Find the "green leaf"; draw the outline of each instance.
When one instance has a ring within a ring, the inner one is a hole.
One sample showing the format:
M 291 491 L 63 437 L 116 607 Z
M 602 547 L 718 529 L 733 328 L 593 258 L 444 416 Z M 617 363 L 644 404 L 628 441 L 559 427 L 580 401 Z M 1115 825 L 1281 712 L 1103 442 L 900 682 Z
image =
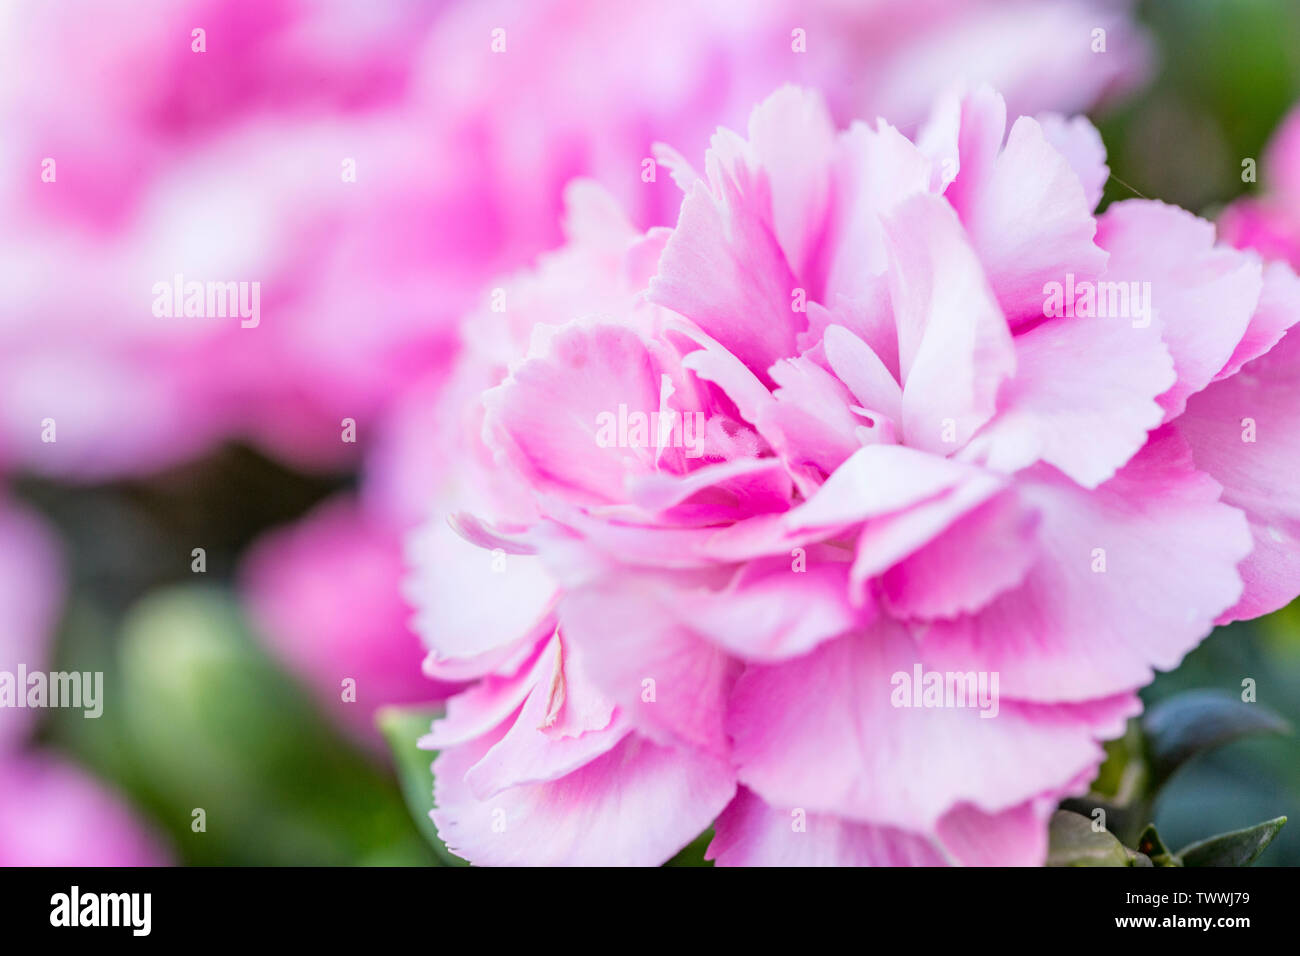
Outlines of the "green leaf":
M 1287 817 L 1283 816 L 1244 829 L 1225 833 L 1189 845 L 1176 854 L 1184 867 L 1240 867 L 1250 865 L 1268 846 L 1287 821 Z
M 1091 820 L 1079 814 L 1058 809 L 1050 820 L 1048 866 L 1103 867 L 1119 867 L 1131 865 L 1131 855 L 1115 836 L 1105 830 L 1094 830 Z
M 1179 694 L 1153 705 L 1143 718 L 1142 727 L 1147 739 L 1148 757 L 1152 775 L 1150 787 L 1153 792 L 1165 783 L 1179 767 L 1198 754 L 1251 734 L 1289 732 L 1290 728 L 1285 720 L 1269 708 L 1256 703 L 1246 703 L 1235 697 L 1217 691 L 1197 690 Z
M 469 866 L 468 862 L 454 855 L 443 843 L 429 814 L 433 806 L 433 779 L 431 765 L 436 752 L 420 749 L 417 744 L 420 737 L 428 733 L 432 720 L 441 715 L 440 708 L 384 707 L 377 714 L 377 722 L 392 751 L 405 801 L 421 832 L 432 847 L 443 865 L 452 866 Z
M 121 710 L 123 746 L 129 751 L 139 789 L 185 862 L 202 865 L 433 865 L 437 861 L 409 817 L 395 779 L 370 756 L 359 751 L 324 719 L 307 693 L 272 663 L 246 628 L 236 600 L 225 590 L 187 585 L 158 592 L 136 605 L 122 625 L 120 695 L 105 704 Z
M 1166 847 L 1160 837 L 1154 824 L 1152 823 L 1146 826 L 1138 840 L 1137 851 L 1151 860 L 1152 865 L 1156 867 L 1178 867 L 1183 865 Z

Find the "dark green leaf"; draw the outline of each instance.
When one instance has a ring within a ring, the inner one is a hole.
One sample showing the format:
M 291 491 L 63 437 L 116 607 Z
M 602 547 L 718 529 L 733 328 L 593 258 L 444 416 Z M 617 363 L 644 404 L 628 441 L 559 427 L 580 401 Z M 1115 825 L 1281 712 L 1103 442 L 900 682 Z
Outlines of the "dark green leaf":
M 1069 811 L 1058 810 L 1051 819 L 1049 831 L 1049 843 L 1048 866 L 1080 866 L 1121 867 L 1130 865 L 1130 854 L 1114 835 L 1105 830 L 1095 830 L 1092 821 L 1086 817 Z
M 1156 790 L 1182 765 L 1198 754 L 1250 734 L 1290 732 L 1288 723 L 1273 711 L 1258 703 L 1246 703 L 1233 696 L 1215 691 L 1197 690 L 1176 695 L 1152 706 L 1143 718 L 1142 727 L 1147 739 L 1148 756 L 1152 774 L 1151 791 Z
M 1189 867 L 1239 867 L 1249 865 L 1264 851 L 1288 820 L 1283 816 L 1241 830 L 1224 833 L 1187 846 L 1177 854 L 1183 865 Z

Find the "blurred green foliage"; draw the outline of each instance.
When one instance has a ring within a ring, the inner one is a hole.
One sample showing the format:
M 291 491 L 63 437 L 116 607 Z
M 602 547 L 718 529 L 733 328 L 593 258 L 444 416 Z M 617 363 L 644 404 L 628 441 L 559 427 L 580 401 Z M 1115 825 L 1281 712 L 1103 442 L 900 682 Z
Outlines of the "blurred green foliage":
M 1293 816 L 1300 805 L 1300 738 L 1294 732 L 1288 735 L 1267 735 L 1241 740 L 1193 760 L 1173 775 L 1156 802 L 1154 819 L 1168 844 L 1180 847 L 1211 834 L 1243 828 L 1280 815 Z M 1279 712 L 1295 728 L 1300 727 L 1300 605 L 1296 605 L 1262 620 L 1220 628 L 1174 671 L 1160 676 L 1142 695 L 1148 705 L 1190 688 L 1214 688 L 1241 697 L 1243 680 L 1254 680 L 1257 702 Z M 1259 865 L 1300 865 L 1300 828 L 1286 827 L 1259 859 Z
M 192 864 L 434 865 L 437 861 L 402 799 L 394 774 L 383 758 L 361 751 L 318 712 L 308 693 L 270 659 L 242 617 L 230 584 L 240 553 L 261 530 L 297 518 L 343 481 L 296 475 L 245 449 L 231 448 L 207 459 L 146 480 L 85 489 L 24 481 L 20 490 L 52 519 L 64 538 L 71 596 L 57 643 L 57 668 L 104 671 L 107 703 L 100 720 L 85 720 L 73 711 L 50 710 L 40 732 L 44 742 L 66 752 L 128 794 L 169 840 L 178 860 Z M 202 546 L 209 553 L 207 574 L 191 573 L 190 549 Z M 204 829 L 196 833 L 194 810 L 202 809 Z
M 1260 159 L 1274 127 L 1300 95 L 1300 4 L 1292 0 L 1144 0 L 1138 10 L 1155 38 L 1158 61 L 1151 84 L 1097 120 L 1108 150 L 1112 173 L 1102 204 L 1139 195 L 1170 202 L 1201 213 L 1213 213 L 1220 204 L 1256 187 L 1241 180 L 1243 158 Z
M 106 671 L 108 705 L 99 721 L 82 720 L 70 712 L 57 712 L 64 722 L 49 729 L 59 743 L 134 796 L 167 835 L 180 860 L 194 864 L 342 865 L 347 864 L 428 865 L 435 861 L 385 767 L 344 740 L 317 711 L 307 694 L 272 664 L 247 630 L 234 599 L 222 589 L 192 584 L 158 591 L 137 604 L 122 622 L 116 640 L 104 631 L 104 616 L 83 605 L 71 611 L 63 657 Z

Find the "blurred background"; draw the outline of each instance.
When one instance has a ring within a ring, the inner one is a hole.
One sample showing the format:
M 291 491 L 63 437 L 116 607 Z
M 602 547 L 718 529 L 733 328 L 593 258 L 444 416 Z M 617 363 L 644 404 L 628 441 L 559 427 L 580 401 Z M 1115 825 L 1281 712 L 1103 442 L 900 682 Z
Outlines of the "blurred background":
M 0 667 L 104 672 L 106 705 L 99 720 L 68 710 L 1 714 L 0 863 L 437 864 L 375 720 L 381 705 L 435 704 L 447 691 L 420 676 L 421 648 L 401 594 L 403 534 L 420 521 L 448 453 L 436 415 L 461 316 L 477 304 L 492 279 L 558 242 L 559 188 L 574 173 L 595 174 L 632 204 L 642 225 L 672 221 L 671 183 L 643 184 L 638 161 L 659 138 L 698 158 L 713 124 L 741 125 L 751 103 L 787 79 L 826 88 L 839 121 L 882 113 L 906 130 L 949 77 L 923 66 L 939 58 L 988 73 L 1019 110 L 1087 110 L 1102 131 L 1113 169 L 1104 202 L 1141 194 L 1215 217 L 1258 200 L 1286 223 L 1285 199 L 1272 196 L 1266 150 L 1300 93 L 1300 5 L 1293 0 L 1151 0 L 1147 2 L 919 3 L 731 4 L 654 4 L 643 14 L 594 3 L 219 3 L 47 4 L 8 0 L 3 14 L 0 275 L 0 629 Z M 1163 792 L 1155 818 L 1171 847 L 1300 808 L 1300 742 L 1292 735 L 1238 742 L 1194 761 Z M 1259 700 L 1300 726 L 1300 605 L 1264 619 L 1217 630 L 1181 667 L 1146 690 L 1148 704 L 1190 687 L 1239 694 L 1244 677 L 1256 680 Z M 173 320 L 164 333 L 149 312 L 151 284 L 179 272 L 196 279 L 262 281 L 262 327 L 244 330 L 224 319 Z M 1109 57 L 1072 65 L 1061 47 L 1105 24 Z M 1259 862 L 1300 865 L 1300 827 L 1292 822 Z M 791 24 L 808 29 L 807 55 L 790 56 Z M 490 60 L 491 30 L 506 24 L 506 56 Z M 1259 182 L 1242 181 L 1245 158 L 1259 161 Z M 57 442 L 39 442 L 45 418 L 58 423 Z M 44 159 L 56 160 L 57 180 L 41 181 Z M 967 37 L 977 51 L 953 59 Z

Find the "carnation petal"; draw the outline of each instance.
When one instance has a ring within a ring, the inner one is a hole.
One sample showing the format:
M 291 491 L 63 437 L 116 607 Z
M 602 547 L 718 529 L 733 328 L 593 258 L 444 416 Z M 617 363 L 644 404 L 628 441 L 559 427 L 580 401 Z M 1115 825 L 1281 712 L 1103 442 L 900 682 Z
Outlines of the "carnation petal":
M 897 423 L 902 421 L 902 391 L 898 382 L 877 354 L 860 338 L 843 326 L 831 325 L 825 330 L 824 345 L 827 361 L 836 375 L 848 387 L 859 404 L 870 412 L 879 412 Z
M 854 122 L 840 138 L 835 171 L 835 212 L 832 226 L 825 300 L 834 303 L 838 297 L 853 299 L 870 298 L 876 277 L 883 274 L 888 265 L 883 221 L 904 199 L 930 190 L 934 164 L 922 151 L 893 127 L 882 121 L 875 130 L 860 122 Z
M 445 521 L 434 519 L 410 541 L 410 558 L 416 570 L 403 589 L 416 610 L 415 626 L 427 645 L 442 658 L 472 658 L 508 647 L 533 633 L 550 612 L 556 595 L 556 584 L 537 556 L 496 553 L 478 548 L 461 538 Z
M 788 512 L 784 521 L 787 531 L 845 528 L 869 519 L 899 511 L 945 492 L 979 475 L 979 470 L 971 466 L 935 456 L 902 445 L 868 445 L 854 452 L 827 480 L 810 500 Z
M 880 579 L 881 595 L 891 614 L 902 619 L 925 619 L 948 618 L 978 610 L 1002 593 L 1020 584 L 1038 557 L 1035 535 L 1038 513 L 1024 506 L 1012 492 L 996 495 L 956 519 L 949 527 L 887 570 Z
M 1154 669 L 1171 669 L 1209 632 L 1218 616 L 1240 598 L 1242 585 L 1235 566 L 1250 552 L 1251 542 L 1243 513 L 1220 502 L 1220 485 L 1193 466 L 1188 444 L 1167 426 L 1114 478 L 1090 492 L 1045 467 L 1024 474 L 1018 484 L 1021 496 L 1042 514 L 1037 536 L 1042 555 L 1021 586 L 1004 594 L 976 614 L 932 624 L 923 639 L 930 660 L 946 670 L 998 670 L 1003 692 L 1020 700 L 1079 701 L 1118 693 L 1150 682 Z
M 724 761 L 691 749 L 664 748 L 634 734 L 624 736 L 610 751 L 557 780 L 509 788 L 484 801 L 476 800 L 464 777 L 504 733 L 504 727 L 471 743 L 442 752 L 434 762 L 435 808 L 430 814 L 450 851 L 478 865 L 517 866 L 654 866 L 664 863 L 708 826 L 735 793 L 734 773 Z
M 1285 263 L 1271 262 L 1265 268 L 1259 303 L 1250 320 L 1245 334 L 1235 349 L 1228 363 L 1215 377 L 1216 381 L 1235 375 L 1248 362 L 1265 354 L 1277 344 L 1285 333 L 1300 320 L 1300 279 Z
M 1285 606 L 1300 593 L 1300 492 L 1297 488 L 1297 467 L 1300 463 L 1300 337 L 1293 329 L 1267 354 L 1245 365 L 1236 376 L 1214 383 L 1188 401 L 1186 412 L 1177 420 L 1177 429 L 1189 441 L 1196 464 L 1223 485 L 1223 501 L 1245 511 L 1255 546 L 1239 567 L 1246 587 L 1240 601 L 1224 613 L 1218 622 L 1253 618 Z
M 836 142 L 835 130 L 825 103 L 819 93 L 786 85 L 765 99 L 751 114 L 748 127 L 749 139 L 755 158 L 768 175 L 771 192 L 771 217 L 773 232 L 794 274 L 806 279 L 810 275 L 814 255 L 823 236 L 831 193 L 831 164 Z
M 1125 695 L 1073 705 L 1034 705 L 1001 697 L 991 718 L 980 716 L 993 710 L 974 706 L 898 706 L 917 670 L 936 671 L 923 641 L 919 643 L 900 626 L 882 617 L 869 629 L 823 643 L 804 657 L 772 665 L 750 665 L 737 683 L 727 715 L 740 781 L 772 804 L 841 815 L 857 821 L 929 832 L 947 811 L 964 802 L 990 812 L 1002 811 L 1073 779 L 1100 763 L 1102 752 L 1094 740 L 1120 733 L 1124 719 L 1139 710 L 1137 698 Z
M 769 374 L 779 387 L 773 393 L 775 401 L 764 406 L 759 415 L 758 429 L 789 468 L 804 494 L 813 493 L 824 477 L 832 472 L 862 446 L 857 430 L 868 426 L 852 412 L 853 396 L 839 380 L 809 358 L 799 357 L 780 361 L 773 366 Z
M 1044 460 L 1083 486 L 1092 489 L 1108 479 L 1146 444 L 1148 433 L 1162 422 L 1165 412 L 1156 399 L 1176 382 L 1172 361 L 1155 325 L 1137 329 L 1124 317 L 1062 317 L 1048 321 L 1016 337 L 1017 374 L 1000 392 L 998 415 L 963 449 L 962 458 L 981 461 L 994 470 L 1012 473 Z
M 1046 139 L 1068 162 L 1079 179 L 1084 191 L 1088 209 L 1095 209 L 1100 201 L 1110 172 L 1106 162 L 1106 149 L 1099 132 L 1085 116 L 1068 117 L 1055 113 L 1045 113 L 1036 117 Z
M 810 814 L 800 808 L 785 810 L 770 807 L 743 785 L 715 825 L 716 834 L 706 856 L 720 866 L 941 866 L 945 865 L 1012 866 L 1041 866 L 1047 852 L 1046 819 L 1052 808 L 1039 798 L 992 815 L 965 804 L 943 815 L 931 836 L 891 827 L 859 823 L 829 814 Z
M 568 692 L 582 692 L 574 684 L 571 668 L 565 668 L 560 655 L 561 641 L 554 639 L 540 657 L 541 670 L 530 675 L 533 682 L 525 700 L 510 719 L 509 729 L 466 774 L 465 781 L 476 798 L 486 800 L 511 787 L 554 780 L 571 772 L 612 749 L 631 730 L 626 722 L 618 718 L 612 705 L 606 705 L 588 730 L 572 736 L 557 737 L 546 732 L 558 719 Z
M 907 445 L 944 456 L 958 450 L 994 413 L 998 388 L 1015 370 L 1015 354 L 1007 324 L 958 220 L 942 198 L 926 195 L 912 198 L 900 206 L 887 224 L 891 259 L 890 285 L 898 330 L 900 362 L 903 383 L 902 434 Z
M 853 607 L 849 601 L 849 557 L 841 549 L 809 547 L 794 555 L 781 555 L 747 563 L 723 590 L 698 589 L 679 592 L 675 600 L 677 617 L 697 633 L 742 658 L 750 660 L 776 660 L 797 656 L 824 641 L 868 622 L 874 609 Z
M 680 622 L 674 607 L 676 594 L 652 575 L 636 575 L 626 571 L 615 580 L 603 579 L 567 591 L 560 605 L 561 630 L 566 640 L 579 646 L 592 683 L 611 698 L 638 731 L 662 743 L 680 743 L 722 755 L 729 749 L 723 726 L 727 698 L 740 667 L 727 653 Z
M 1013 328 L 1042 317 L 1043 287 L 1049 281 L 1062 280 L 1068 271 L 1080 279 L 1096 279 L 1106 267 L 1107 255 L 1093 240 L 1097 230 L 1092 203 L 1069 160 L 1050 143 L 1039 124 L 1030 117 L 1020 117 L 1011 128 L 1005 147 L 993 165 L 985 183 L 958 209 L 1000 304 Z
M 424 749 L 441 749 L 465 743 L 491 731 L 519 709 L 535 686 L 546 677 L 553 660 L 546 652 L 553 642 L 553 638 L 538 643 L 529 658 L 520 666 L 505 674 L 489 674 L 467 689 L 447 700 L 444 716 L 433 722 L 430 732 L 420 739 L 419 744 Z
M 761 798 L 745 787 L 740 787 L 735 797 L 718 819 L 706 857 L 720 866 L 935 866 L 947 862 L 933 840 L 896 828 L 857 823 L 829 814 L 809 813 L 801 808 L 786 810 L 769 807 Z
M 796 338 L 804 323 L 799 313 L 792 309 L 792 296 L 799 285 L 770 226 L 771 193 L 766 180 L 739 160 L 735 168 L 726 168 L 718 153 L 711 151 L 707 164 L 710 183 L 696 182 L 683 200 L 678 222 L 663 251 L 657 276 L 650 282 L 649 299 L 694 321 L 705 332 L 737 356 L 762 379 L 774 361 L 795 354 Z
M 1188 212 L 1153 200 L 1128 200 L 1111 205 L 1098 222 L 1098 242 L 1111 255 L 1104 279 L 1108 282 L 1136 282 L 1150 290 L 1150 303 L 1174 362 L 1178 381 L 1159 399 L 1168 419 L 1180 414 L 1188 396 L 1204 388 L 1228 364 L 1245 335 L 1260 298 L 1263 270 L 1257 257 L 1215 244 L 1214 226 Z

